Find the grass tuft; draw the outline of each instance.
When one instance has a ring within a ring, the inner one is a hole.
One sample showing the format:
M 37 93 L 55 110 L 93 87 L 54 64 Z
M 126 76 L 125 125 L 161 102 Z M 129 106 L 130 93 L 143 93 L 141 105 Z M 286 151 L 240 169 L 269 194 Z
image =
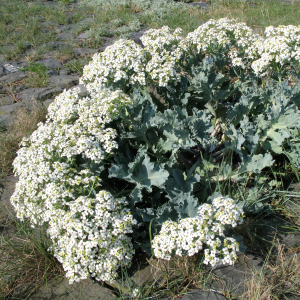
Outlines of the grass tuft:
M 37 124 L 41 122 L 45 121 L 47 110 L 42 104 L 35 102 L 33 106 L 29 108 L 20 108 L 17 112 L 15 120 L 6 130 L 3 127 L 0 131 L 0 180 L 12 173 L 12 163 L 16 155 L 20 143 L 24 137 L 29 137 L 33 131 L 37 128 Z
M 9 235 L 3 234 L 0 238 L 0 281 L 1 299 L 10 299 L 12 295 L 14 299 L 27 299 L 42 284 L 55 277 L 61 276 L 63 273 L 61 265 L 48 250 L 51 245 L 51 241 L 46 232 L 46 228 L 42 226 L 31 229 L 29 222 L 24 222 L 14 219 L 8 227 L 14 229 L 14 233 Z M 6 231 L 4 226 L 2 232 Z

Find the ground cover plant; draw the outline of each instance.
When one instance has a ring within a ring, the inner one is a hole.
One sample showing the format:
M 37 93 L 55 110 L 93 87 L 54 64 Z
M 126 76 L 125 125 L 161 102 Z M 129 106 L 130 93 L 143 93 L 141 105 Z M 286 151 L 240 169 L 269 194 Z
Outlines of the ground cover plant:
M 140 64 L 131 70 L 110 65 L 117 73 L 108 73 L 105 96 L 118 89 L 110 105 L 116 105 L 117 111 L 109 111 L 111 121 L 95 115 L 87 127 L 80 125 L 94 108 L 84 108 L 85 102 L 76 93 L 61 95 L 61 101 L 65 98 L 73 99 L 69 110 L 74 113 L 65 124 L 60 120 L 47 118 L 55 133 L 62 125 L 64 131 L 58 133 L 57 146 L 72 129 L 79 135 L 101 125 L 105 136 L 105 150 L 118 146 L 100 162 L 93 160 L 99 151 L 89 152 L 99 141 L 94 133 L 84 136 L 80 145 L 73 139 L 63 148 L 64 154 L 71 155 L 71 161 L 58 152 L 40 172 L 51 170 L 52 159 L 57 162 L 55 176 L 61 176 L 67 185 L 57 186 L 56 178 L 50 178 L 47 193 L 55 187 L 60 204 L 56 206 L 52 203 L 30 203 L 20 215 L 27 211 L 29 217 L 32 207 L 42 210 L 47 205 L 62 214 L 63 222 L 56 227 L 54 219 L 51 235 L 54 239 L 53 252 L 65 267 L 70 263 L 68 275 L 73 280 L 89 276 L 90 270 L 80 266 L 94 257 L 84 258 L 76 266 L 71 264 L 82 254 L 81 249 L 91 250 L 90 254 L 97 253 L 95 245 L 100 239 L 89 244 L 84 239 L 78 252 L 64 254 L 64 238 L 77 243 L 76 236 L 85 235 L 87 229 L 94 226 L 88 219 L 95 215 L 98 223 L 105 222 L 108 215 L 124 222 L 113 227 L 108 222 L 106 231 L 100 231 L 100 235 L 118 234 L 118 239 L 109 241 L 115 256 L 112 265 L 101 265 L 101 259 L 93 262 L 107 279 L 113 279 L 118 267 L 130 263 L 133 247 L 167 259 L 172 254 L 190 254 L 207 248 L 207 262 L 218 263 L 234 260 L 237 242 L 242 249 L 241 238 L 231 234 L 243 235 L 245 244 L 249 245 L 246 235 L 238 225 L 230 230 L 235 221 L 217 218 L 215 204 L 213 200 L 225 195 L 220 200 L 229 202 L 236 213 L 236 223 L 240 221 L 244 210 L 244 222 L 252 220 L 255 213 L 273 210 L 293 220 L 295 229 L 299 231 L 299 218 L 294 209 L 286 208 L 286 201 L 274 206 L 274 196 L 281 195 L 298 173 L 297 127 L 298 85 L 297 45 L 292 34 L 287 40 L 288 30 L 265 32 L 269 43 L 262 43 L 247 50 L 242 40 L 227 42 L 234 37 L 230 32 L 223 34 L 227 44 L 219 53 L 214 47 L 198 52 L 199 57 L 193 57 L 198 50 L 191 49 L 190 60 L 181 52 L 185 35 L 199 27 L 199 22 L 228 15 L 251 26 L 263 36 L 266 25 L 298 24 L 298 4 L 289 5 L 259 2 L 251 6 L 245 2 L 212 2 L 208 14 L 198 9 L 178 5 L 165 11 L 161 8 L 146 11 L 135 4 L 108 8 L 103 14 L 101 8 L 82 6 L 85 11 L 94 13 L 92 23 L 78 27 L 78 34 L 89 29 L 90 37 L 82 46 L 100 47 L 103 42 L 103 35 L 127 37 L 132 29 L 159 28 L 166 24 L 173 29 L 183 27 L 183 33 L 174 34 L 165 27 L 163 34 L 171 38 L 165 48 L 156 50 L 151 39 L 159 41 L 160 31 L 148 33 L 149 42 L 147 52 L 131 43 L 119 44 L 120 48 L 135 49 L 144 59 L 136 59 Z M 25 56 L 28 61 L 34 62 L 51 49 L 48 42 L 56 39 L 54 35 L 42 35 L 43 30 L 35 30 L 31 25 L 43 26 L 43 22 L 32 20 L 22 23 L 27 18 L 35 17 L 41 6 L 30 1 L 2 2 L 10 7 L 9 13 L 2 9 L 5 17 L 0 19 L 1 51 L 7 59 L 18 59 Z M 11 161 L 14 157 L 20 138 L 29 132 L 21 133 L 21 125 L 0 134 L 1 178 L 11 170 Z M 97 89 L 104 84 L 98 76 L 105 68 L 98 70 L 97 64 L 107 61 L 112 54 L 107 51 L 103 56 L 98 56 L 90 66 L 92 73 L 86 67 L 82 81 L 91 87 L 88 99 L 92 98 L 96 107 L 101 94 Z M 56 1 L 61 3 L 63 8 L 58 11 L 49 9 L 40 18 L 65 24 L 81 18 L 69 18 L 67 5 L 74 1 Z M 82 73 L 82 61 L 72 58 L 72 48 L 67 47 L 65 53 L 57 52 L 57 57 L 73 72 Z M 101 219 L 103 205 L 98 205 L 99 211 L 92 211 L 100 198 L 114 203 Z M 177 288 L 168 287 L 171 297 L 185 289 L 181 279 L 173 282 Z M 215 224 L 203 223 L 195 208 L 201 207 Z M 76 211 L 84 197 L 91 198 L 91 206 L 81 213 Z M 215 237 L 200 236 L 196 229 L 215 230 Z M 225 235 L 234 248 L 222 254 L 221 245 L 225 245 Z M 122 243 L 127 245 L 128 254 L 122 262 L 124 252 L 115 250 Z M 182 234 L 187 232 L 193 235 L 193 241 L 184 239 L 176 243 Z M 201 127 L 197 122 L 199 115 L 193 111 L 192 106 L 203 112 Z M 275 52 L 269 51 L 281 41 L 285 47 Z M 89 168 L 96 181 L 88 181 L 89 173 L 80 172 Z M 162 62 L 165 72 L 155 72 L 156 65 Z M 148 181 L 148 173 L 162 175 L 158 180 L 154 178 Z M 117 210 L 125 206 L 129 215 L 118 214 Z M 245 30 L 247 38 L 263 40 Z M 292 128 L 285 130 L 282 126 L 288 119 Z M 206 130 L 200 140 L 196 138 L 202 127 Z M 79 200 L 68 208 L 72 195 Z M 144 294 L 157 293 L 157 285 Z M 69 172 L 62 174 L 60 167 L 70 167 Z M 46 30 L 56 30 L 56 25 L 48 24 Z M 66 231 L 64 227 L 69 220 L 75 220 Z M 277 99 L 274 108 L 266 99 Z M 170 241 L 167 249 L 162 247 L 164 239 Z M 183 129 L 172 131 L 173 123 Z M 132 59 L 138 58 L 133 49 L 130 53 Z M 43 182 L 39 183 L 34 188 L 44 189 Z M 110 194 L 122 200 L 115 203 Z M 109 23 L 117 10 L 118 18 Z M 146 203 L 137 202 L 141 194 Z M 69 153 L 67 149 L 69 145 L 76 154 Z M 98 237 L 97 229 L 89 237 Z M 14 41 L 18 48 L 13 48 L 9 41 Z M 173 112 L 174 121 L 166 112 Z M 23 30 L 33 30 L 25 36 Z M 163 282 L 170 283 L 167 274 Z M 247 298 L 260 297 L 258 292 L 254 295 Z M 198 43 L 196 32 L 193 44 Z M 290 113 L 295 114 L 295 119 L 289 118 Z M 193 287 L 204 287 L 195 283 L 195 277 Z M 116 129 L 116 135 L 107 128 Z M 29 40 L 18 41 L 21 36 Z M 65 110 L 58 104 L 59 112 Z M 30 120 L 24 114 L 24 122 Z M 259 122 L 255 122 L 256 116 L 260 116 Z M 87 140 L 90 148 L 84 148 Z M 172 218 L 164 222 L 166 215 Z M 76 168 L 77 176 L 71 174 Z M 146 139 L 141 133 L 146 130 Z M 136 119 L 129 118 L 130 112 Z M 119 100 L 125 100 L 119 107 Z M 103 189 L 111 194 L 101 193 Z M 132 239 L 133 243 L 129 242 L 126 236 Z M 276 288 L 276 295 L 282 295 Z M 74 272 L 82 268 L 84 272 Z M 136 99 L 139 104 L 134 108 Z M 99 194 L 95 199 L 94 191 Z M 253 135 L 253 140 L 246 138 Z
M 89 96 L 81 97 L 78 89 L 64 91 L 49 108 L 47 119 L 29 138 L 25 138 L 14 162 L 15 171 L 21 177 L 11 200 L 17 212 L 17 217 L 30 220 L 33 226 L 46 223 L 53 243 L 51 250 L 62 265 L 71 283 L 91 276 L 98 280 L 114 282 L 119 268 L 129 265 L 136 248 L 160 258 L 169 259 L 174 255 L 191 256 L 200 251 L 204 252 L 204 263 L 214 266 L 224 263 L 234 264 L 237 251 L 243 250 L 240 236 L 228 235 L 229 229 L 241 223 L 244 215 L 256 213 L 264 209 L 273 196 L 272 189 L 285 183 L 273 174 L 279 166 L 288 162 L 299 168 L 299 131 L 300 115 L 297 107 L 299 99 L 299 26 L 270 27 L 266 29 L 266 40 L 255 34 L 245 24 L 227 19 L 209 21 L 184 37 L 180 28 L 173 31 L 166 27 L 148 30 L 142 38 L 144 48 L 129 40 L 120 40 L 98 55 L 85 67 L 81 81 L 88 88 Z M 252 202 L 244 194 L 259 193 L 264 196 Z

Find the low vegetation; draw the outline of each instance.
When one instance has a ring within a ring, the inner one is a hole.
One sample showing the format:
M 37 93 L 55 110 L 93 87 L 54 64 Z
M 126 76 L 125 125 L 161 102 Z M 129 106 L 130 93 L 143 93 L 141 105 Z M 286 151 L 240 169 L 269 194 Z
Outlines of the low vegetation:
M 299 183 L 299 63 L 290 49 L 288 60 L 264 44 L 264 40 L 276 41 L 277 36 L 288 38 L 293 51 L 297 52 L 298 27 L 288 37 L 285 28 L 265 30 L 267 26 L 298 25 L 300 3 L 285 4 L 277 2 L 211 1 L 209 10 L 186 5 L 188 1 L 124 0 L 120 1 L 82 0 L 77 7 L 72 0 L 56 0 L 60 8 L 47 6 L 42 2 L 2 0 L 0 15 L 0 51 L 6 60 L 26 59 L 29 65 L 22 70 L 29 72 L 25 84 L 32 87 L 46 86 L 49 79 L 46 66 L 34 62 L 50 51 L 73 73 L 80 74 L 89 91 L 90 105 L 75 92 L 65 91 L 48 112 L 43 105 L 20 109 L 14 123 L 0 132 L 0 180 L 12 173 L 12 163 L 23 139 L 22 148 L 14 164 L 21 179 L 12 201 L 22 222 L 16 219 L 9 225 L 15 229 L 13 235 L 1 237 L 0 288 L 8 299 L 16 287 L 30 281 L 25 294 L 30 295 L 44 282 L 68 269 L 67 277 L 73 282 L 91 276 L 108 282 L 120 277 L 123 285 L 114 285 L 116 296 L 121 298 L 178 297 L 192 288 L 206 289 L 214 274 L 202 264 L 218 265 L 235 259 L 237 250 L 251 249 L 266 259 L 262 269 L 253 271 L 253 276 L 248 282 L 248 291 L 239 299 L 287 299 L 300 296 L 299 259 L 299 245 L 285 250 L 280 244 L 268 249 L 256 232 L 256 220 L 272 213 L 290 223 L 289 230 L 299 235 L 299 193 L 296 188 Z M 128 265 L 134 254 L 133 244 L 138 253 L 146 252 L 149 264 L 157 271 L 153 282 L 138 287 L 129 277 L 127 269 L 118 267 Z M 59 51 L 51 48 L 62 25 L 77 24 L 76 33 L 88 32 L 86 40 L 69 40 Z M 73 47 L 101 47 L 108 38 L 120 40 L 100 56 L 78 58 L 73 55 Z M 163 29 L 150 31 L 142 38 L 145 48 L 124 40 L 134 31 L 160 28 L 166 25 Z M 230 21 L 206 23 L 209 28 L 196 30 L 202 23 L 225 16 L 248 25 L 240 25 L 241 33 L 234 33 Z M 104 250 L 102 243 L 106 243 L 105 249 L 113 250 L 110 268 L 104 267 L 101 255 L 89 255 Z M 97 226 L 91 221 L 105 224 L 107 240 L 97 241 Z M 187 231 L 195 238 L 179 245 L 175 240 Z M 72 253 L 68 250 L 79 238 L 84 246 Z M 90 236 L 86 240 L 73 222 L 83 226 Z M 51 194 L 40 179 L 42 174 L 52 185 Z M 136 64 L 118 61 L 117 51 Z M 64 122 L 76 133 L 73 137 L 64 132 Z M 199 237 L 199 232 L 207 229 L 214 237 Z M 106 101 L 99 110 L 96 94 Z M 230 291 L 222 290 L 227 299 L 235 297 Z M 226 40 L 222 43 L 214 39 L 218 33 Z M 208 40 L 224 45 L 216 49 Z M 41 169 L 43 165 L 51 167 L 51 173 Z M 27 189 L 29 183 L 39 194 Z M 64 196 L 52 192 L 64 190 Z M 201 221 L 213 219 L 215 224 Z M 232 206 L 232 215 L 225 209 Z M 101 216 L 104 209 L 109 218 Z M 101 130 L 93 127 L 100 122 Z M 247 32 L 247 42 L 241 43 Z M 108 237 L 114 234 L 116 238 L 112 241 Z M 163 53 L 159 45 L 163 39 Z M 218 218 L 222 210 L 225 218 Z M 38 122 L 43 123 L 36 132 Z M 63 175 L 66 181 L 57 180 Z M 258 40 L 261 48 L 255 46 Z M 56 139 L 48 140 L 54 134 Z

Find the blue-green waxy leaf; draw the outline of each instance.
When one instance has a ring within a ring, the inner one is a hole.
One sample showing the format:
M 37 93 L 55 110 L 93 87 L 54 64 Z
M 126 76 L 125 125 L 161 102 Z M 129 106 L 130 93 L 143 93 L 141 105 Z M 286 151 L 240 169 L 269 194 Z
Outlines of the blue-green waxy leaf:
M 144 209 L 136 208 L 135 211 L 138 216 L 141 216 L 144 222 L 149 222 L 156 217 L 155 212 L 152 208 L 146 208 Z
M 247 161 L 245 163 L 244 161 L 244 166 L 241 167 L 240 171 L 244 170 L 250 172 L 256 173 L 260 173 L 262 169 L 266 168 L 264 167 L 269 167 L 273 165 L 274 161 L 272 155 L 269 153 L 264 154 L 266 155 L 259 154 L 257 155 L 249 156 Z
M 149 157 L 146 153 L 143 161 L 139 167 L 134 170 L 132 174 L 130 174 L 131 178 L 131 182 L 134 182 L 141 185 L 141 186 L 145 188 L 150 192 L 152 191 L 152 187 L 151 186 L 163 187 L 165 182 L 169 176 L 169 172 L 164 169 L 158 162 L 151 162 Z
M 168 195 L 166 196 L 171 200 L 169 201 L 176 204 L 183 203 L 184 199 L 184 194 L 188 194 L 193 191 L 193 187 L 195 183 L 199 182 L 200 178 L 201 177 L 197 174 L 188 178 L 187 179 L 184 172 L 177 169 L 178 170 L 174 169 L 172 173 L 172 177 L 169 177 L 167 181 L 166 182 L 166 191 Z
M 194 197 L 189 194 L 184 194 L 184 196 L 183 203 L 177 206 L 175 206 L 175 208 L 178 212 L 180 216 L 182 219 L 190 217 L 195 217 L 197 214 L 199 204 L 198 199 Z
M 168 139 L 165 141 L 164 139 L 160 138 L 155 149 L 155 152 L 160 152 L 165 153 L 169 151 L 172 151 L 174 149 L 173 145 L 173 141 L 172 141 Z
M 279 147 L 285 139 L 290 137 L 290 132 L 289 128 L 293 128 L 299 125 L 300 121 L 299 112 L 290 109 L 290 110 L 285 111 L 285 115 L 277 115 L 277 110 L 276 112 L 276 116 L 279 116 L 278 120 L 272 124 L 272 125 L 267 132 L 267 135 L 275 141 Z
M 113 177 L 123 179 L 125 180 L 130 178 L 128 178 L 129 173 L 129 169 L 127 165 L 120 164 L 118 165 L 114 164 L 109 170 L 109 177 Z
M 155 221 L 159 224 L 163 224 L 166 220 L 177 221 L 178 219 L 178 213 L 176 209 L 174 209 L 174 207 L 168 203 L 166 203 L 157 209 L 157 216 Z
M 283 151 L 282 147 L 278 146 L 278 144 L 272 141 L 264 141 L 262 145 L 262 147 L 266 150 L 271 150 L 276 153 L 279 154 L 281 154 Z
M 131 200 L 131 202 L 133 205 L 139 202 L 142 202 L 143 201 L 142 194 L 142 189 L 141 185 L 137 185 L 132 191 L 129 196 L 130 196 Z

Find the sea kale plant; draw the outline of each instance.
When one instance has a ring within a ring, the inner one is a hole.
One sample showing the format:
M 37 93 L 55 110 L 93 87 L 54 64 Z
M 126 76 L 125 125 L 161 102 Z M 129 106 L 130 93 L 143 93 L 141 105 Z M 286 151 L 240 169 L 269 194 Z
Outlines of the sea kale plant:
M 255 213 L 268 205 L 273 187 L 281 186 L 273 172 L 276 167 L 290 161 L 298 169 L 300 165 L 299 131 L 300 119 L 299 104 L 300 96 L 299 81 L 300 27 L 291 26 L 271 27 L 266 29 L 266 40 L 255 34 L 243 23 L 223 19 L 209 21 L 183 38 L 180 28 L 172 32 L 168 27 L 148 30 L 142 38 L 143 47 L 130 40 L 120 40 L 101 53 L 95 55 L 90 63 L 84 67 L 81 83 L 87 86 L 88 96 L 80 96 L 78 88 L 63 92 L 49 107 L 47 120 L 27 139 L 23 140 L 13 165 L 20 178 L 11 200 L 20 219 L 29 219 L 33 226 L 46 222 L 53 245 L 50 249 L 63 266 L 71 283 L 92 276 L 98 280 L 115 281 L 120 266 L 129 266 L 136 248 L 164 259 L 169 259 L 174 255 L 193 255 L 199 252 L 204 254 L 204 263 L 214 266 L 224 263 L 233 264 L 242 245 L 239 237 L 230 234 L 230 229 L 243 221 L 244 214 Z M 251 201 L 253 195 L 267 195 L 260 201 Z

